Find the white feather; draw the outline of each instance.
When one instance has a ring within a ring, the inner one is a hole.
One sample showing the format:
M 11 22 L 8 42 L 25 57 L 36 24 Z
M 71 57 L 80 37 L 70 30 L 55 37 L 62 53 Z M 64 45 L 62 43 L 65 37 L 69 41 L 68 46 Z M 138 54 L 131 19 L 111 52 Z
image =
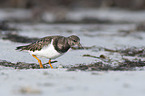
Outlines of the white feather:
M 53 45 L 53 41 L 52 39 L 51 44 L 49 44 L 49 45 L 44 47 L 39 51 L 37 50 L 33 52 L 34 51 L 28 51 L 32 56 L 32 54 L 37 56 L 39 57 L 42 57 L 50 59 L 54 59 L 62 55 L 64 55 L 56 51 Z

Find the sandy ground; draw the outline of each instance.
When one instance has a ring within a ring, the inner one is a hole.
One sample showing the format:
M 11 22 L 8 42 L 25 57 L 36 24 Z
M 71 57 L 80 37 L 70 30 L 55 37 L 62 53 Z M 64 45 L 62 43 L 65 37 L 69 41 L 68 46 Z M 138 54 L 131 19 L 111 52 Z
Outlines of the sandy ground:
M 134 71 L 116 72 L 112 71 L 106 72 L 83 72 L 79 71 L 73 72 L 69 72 L 64 69 L 53 69 L 40 70 L 42 69 L 36 70 L 16 70 L 12 69 L 4 68 L 1 67 L 0 76 L 0 90 L 2 90 L 0 93 L 1 96 L 25 96 L 23 95 L 30 96 L 36 95 L 47 96 L 49 95 L 54 96 L 69 96 L 67 95 L 76 96 L 97 96 L 95 95 L 104 96 L 144 96 L 145 92 L 145 82 L 144 84 L 145 78 L 143 78 L 145 74 L 145 72 L 143 71 Z

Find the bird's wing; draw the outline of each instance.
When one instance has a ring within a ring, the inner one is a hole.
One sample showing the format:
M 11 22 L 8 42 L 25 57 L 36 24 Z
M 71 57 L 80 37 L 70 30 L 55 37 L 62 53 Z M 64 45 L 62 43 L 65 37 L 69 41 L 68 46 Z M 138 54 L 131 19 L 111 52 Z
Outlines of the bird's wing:
M 25 46 L 21 46 L 17 47 L 16 51 L 17 50 L 22 50 L 20 51 L 25 50 L 30 50 L 31 51 L 40 50 L 45 46 L 46 46 L 51 43 L 52 38 L 50 37 L 46 37 L 44 38 L 43 38 L 37 41 Z

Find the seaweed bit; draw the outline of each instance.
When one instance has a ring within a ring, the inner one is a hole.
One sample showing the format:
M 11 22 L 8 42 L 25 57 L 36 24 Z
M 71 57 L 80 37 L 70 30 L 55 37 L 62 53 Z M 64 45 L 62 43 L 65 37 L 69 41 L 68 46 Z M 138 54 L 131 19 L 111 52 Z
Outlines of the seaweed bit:
M 119 63 L 119 65 L 117 66 L 113 66 L 105 64 L 101 63 L 103 62 L 98 62 L 91 64 L 86 65 L 82 64 L 79 65 L 74 67 L 68 68 L 68 71 L 82 70 L 83 71 L 129 71 L 138 70 L 135 68 L 139 67 L 137 68 L 142 67 L 144 67 L 145 65 L 145 61 L 137 60 L 129 61 L 131 60 L 126 60 L 123 62 Z

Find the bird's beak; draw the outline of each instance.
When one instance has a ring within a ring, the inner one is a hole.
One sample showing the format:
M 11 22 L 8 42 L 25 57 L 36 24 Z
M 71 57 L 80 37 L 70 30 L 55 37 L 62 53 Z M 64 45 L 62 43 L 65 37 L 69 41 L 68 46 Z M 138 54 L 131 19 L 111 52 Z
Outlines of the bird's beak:
M 71 47 L 71 48 L 75 50 L 76 49 L 84 49 L 80 43 L 79 43 L 75 45 Z
M 82 45 L 79 43 L 78 46 L 79 49 L 83 49 Z

